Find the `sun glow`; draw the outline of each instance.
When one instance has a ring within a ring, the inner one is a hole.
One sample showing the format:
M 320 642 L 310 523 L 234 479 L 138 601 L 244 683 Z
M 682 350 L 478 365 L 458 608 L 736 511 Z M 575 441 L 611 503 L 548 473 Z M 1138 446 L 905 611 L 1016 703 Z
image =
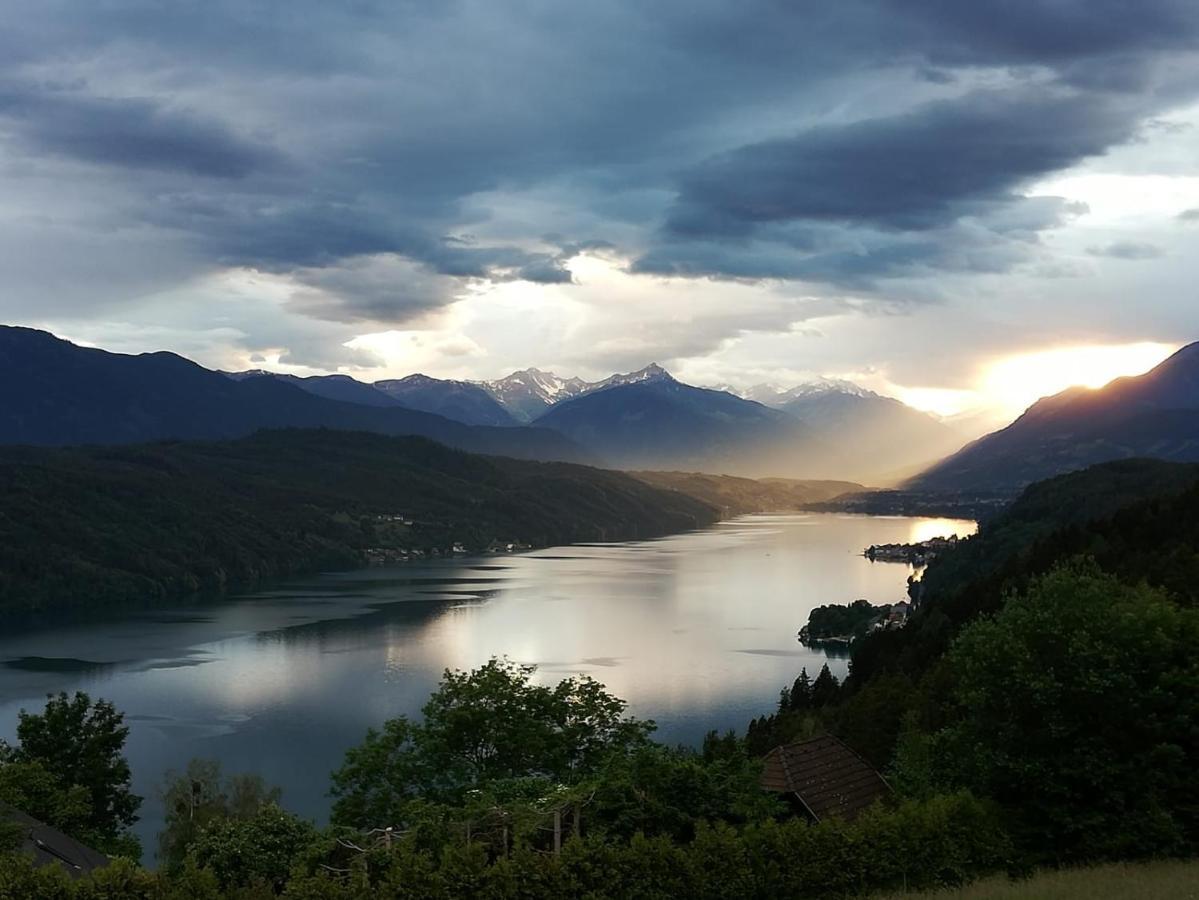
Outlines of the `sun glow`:
M 1122 345 L 1102 345 L 1063 347 L 1010 356 L 991 363 L 984 371 L 979 393 L 993 406 L 1018 414 L 1040 398 L 1054 394 L 1071 387 L 1099 388 L 1118 377 L 1142 374 L 1155 366 L 1177 349 L 1177 345 L 1149 342 Z
M 911 407 L 951 420 L 970 419 L 970 429 L 980 433 L 1009 423 L 1039 399 L 1072 387 L 1100 388 L 1118 377 L 1142 374 L 1158 364 L 1178 348 L 1175 344 L 1142 342 L 1122 345 L 1086 345 L 1061 347 L 1016 354 L 991 360 L 981 367 L 972 387 L 959 389 L 890 385 L 886 391 Z

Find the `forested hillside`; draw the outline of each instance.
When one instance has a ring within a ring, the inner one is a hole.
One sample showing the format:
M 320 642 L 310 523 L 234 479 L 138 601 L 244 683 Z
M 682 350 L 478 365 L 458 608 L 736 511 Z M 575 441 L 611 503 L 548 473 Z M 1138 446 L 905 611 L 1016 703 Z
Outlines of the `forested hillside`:
M 292 430 L 260 433 L 234 442 L 156 444 L 106 448 L 0 448 L 0 609 L 10 614 L 95 609 L 127 602 L 163 600 L 200 591 L 221 591 L 266 577 L 363 564 L 368 549 L 448 550 L 456 542 L 475 552 L 497 540 L 537 546 L 585 540 L 638 539 L 709 524 L 717 519 L 717 510 L 684 494 L 659 490 L 624 474 L 562 463 L 535 463 L 465 454 L 419 438 L 396 438 L 351 432 Z
M 803 675 L 784 693 L 777 714 L 752 722 L 748 740 L 756 753 L 812 730 L 830 729 L 881 767 L 889 769 L 899 790 L 910 797 L 963 788 L 1002 803 L 1021 852 L 1038 861 L 1126 858 L 1181 852 L 1199 838 L 1199 781 L 1193 774 L 1199 759 L 1193 728 L 1199 685 L 1199 466 L 1133 460 L 1105 464 L 1031 485 L 1008 510 L 984 525 L 980 533 L 935 558 L 913 590 L 914 608 L 903 628 L 873 631 L 854 645 L 849 678 L 839 687 L 826 670 L 814 681 Z
M 772 478 L 753 479 L 727 475 L 717 475 L 695 472 L 664 472 L 642 471 L 630 473 L 637 478 L 655 487 L 678 492 L 698 499 L 718 509 L 726 516 L 763 512 L 774 512 L 806 509 L 812 504 L 828 500 L 850 492 L 863 491 L 863 486 L 854 482 L 839 481 Z
M 1119 378 L 1098 389 L 1074 387 L 1038 401 L 1009 426 L 975 441 L 908 482 L 909 489 L 928 492 L 1010 491 L 1049 477 L 1110 460 L 1147 457 L 1178 462 L 1199 462 L 1199 344 L 1187 345 L 1144 375 Z

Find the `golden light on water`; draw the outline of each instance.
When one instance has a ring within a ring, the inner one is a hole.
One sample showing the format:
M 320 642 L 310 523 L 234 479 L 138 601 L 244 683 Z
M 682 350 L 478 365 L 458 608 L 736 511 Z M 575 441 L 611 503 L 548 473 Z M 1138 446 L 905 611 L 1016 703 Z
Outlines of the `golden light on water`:
M 907 543 L 918 543 L 940 537 L 947 537 L 956 536 L 964 538 L 974 534 L 977 530 L 977 524 L 970 520 L 938 518 L 911 519 L 911 528 Z

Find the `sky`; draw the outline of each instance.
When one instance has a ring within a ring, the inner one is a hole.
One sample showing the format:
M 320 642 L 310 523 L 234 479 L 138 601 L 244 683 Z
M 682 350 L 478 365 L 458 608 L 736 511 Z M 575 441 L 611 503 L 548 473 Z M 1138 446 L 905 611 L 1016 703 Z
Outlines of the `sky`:
M 120 352 L 171 349 L 215 368 L 348 373 L 367 380 L 409 374 L 488 379 L 530 366 L 591 379 L 657 362 L 695 384 L 795 383 L 813 375 L 846 377 L 944 415 L 1004 417 L 1058 388 L 1145 370 L 1199 332 L 1199 9 L 1192 0 L 839 0 L 660 0 L 567 4 L 545 0 L 351 0 L 347 2 L 52 0 L 0 3 L 0 318 Z

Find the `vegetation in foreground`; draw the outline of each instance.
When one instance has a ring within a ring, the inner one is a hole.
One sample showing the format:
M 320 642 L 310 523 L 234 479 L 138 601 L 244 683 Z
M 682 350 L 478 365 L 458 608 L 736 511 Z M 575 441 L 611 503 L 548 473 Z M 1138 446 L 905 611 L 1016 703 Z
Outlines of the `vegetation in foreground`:
M 1146 863 L 1121 863 L 1082 868 L 1042 871 L 1028 878 L 991 877 L 961 888 L 916 893 L 882 894 L 876 900 L 1131 900 L 1197 900 L 1199 896 L 1199 862 L 1192 860 Z

